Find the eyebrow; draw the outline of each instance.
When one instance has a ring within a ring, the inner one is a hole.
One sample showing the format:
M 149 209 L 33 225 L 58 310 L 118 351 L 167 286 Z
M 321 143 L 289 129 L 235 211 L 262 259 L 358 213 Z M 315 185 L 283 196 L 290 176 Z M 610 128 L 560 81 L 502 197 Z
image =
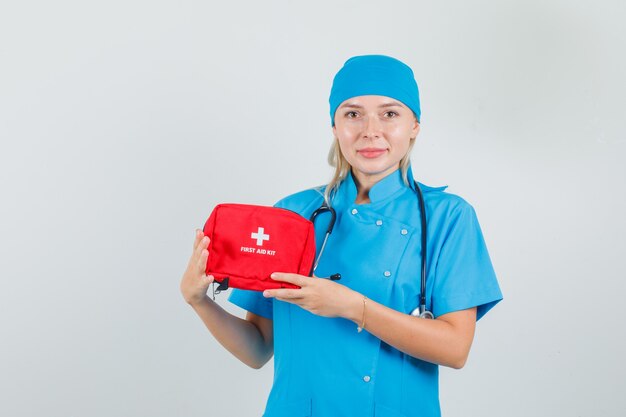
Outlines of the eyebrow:
M 388 103 L 382 104 L 378 106 L 379 108 L 396 107 L 402 107 L 401 103 L 395 102 L 392 102 Z M 363 109 L 363 106 L 355 104 L 349 103 L 340 106 L 340 108 L 350 108 Z

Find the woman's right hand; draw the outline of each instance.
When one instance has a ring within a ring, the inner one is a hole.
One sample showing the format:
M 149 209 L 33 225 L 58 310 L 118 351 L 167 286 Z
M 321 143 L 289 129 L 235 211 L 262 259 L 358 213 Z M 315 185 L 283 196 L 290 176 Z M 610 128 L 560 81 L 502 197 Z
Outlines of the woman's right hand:
M 209 253 L 207 249 L 209 242 L 209 238 L 204 235 L 203 231 L 196 229 L 196 234 L 193 247 L 193 251 L 186 270 L 182 278 L 180 286 L 181 292 L 186 302 L 191 305 L 198 303 L 203 300 L 206 295 L 209 286 L 215 280 L 212 275 L 206 275 L 205 272 Z

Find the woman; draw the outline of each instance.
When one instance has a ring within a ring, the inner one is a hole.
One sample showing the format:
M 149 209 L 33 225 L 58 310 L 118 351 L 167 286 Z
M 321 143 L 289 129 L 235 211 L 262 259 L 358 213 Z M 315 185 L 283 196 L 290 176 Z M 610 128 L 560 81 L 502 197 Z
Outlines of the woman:
M 416 189 L 408 157 L 420 128 L 420 109 L 418 89 L 411 68 L 389 56 L 371 55 L 350 58 L 335 77 L 329 100 L 332 129 L 335 139 L 329 158 L 336 171 L 333 179 L 326 187 L 299 192 L 278 202 L 276 206 L 292 210 L 308 218 L 324 201 L 335 209 L 338 217 L 313 277 L 277 272 L 271 278 L 299 285 L 301 289 L 277 289 L 261 292 L 233 290 L 229 300 L 248 311 L 245 321 L 228 314 L 205 295 L 213 277 L 204 275 L 209 240 L 197 231 L 193 254 L 181 284 L 181 292 L 219 342 L 250 367 L 261 368 L 274 354 L 275 376 L 264 416 L 439 416 L 438 364 L 459 369 L 466 363 L 477 321 L 502 298 L 473 207 L 459 197 L 421 184 L 427 217 L 427 257 L 426 306 L 435 319 L 416 317 L 410 314 L 416 308 L 421 288 L 421 225 Z M 322 216 L 316 220 L 318 254 L 326 227 Z M 320 279 L 341 272 L 341 280 Z

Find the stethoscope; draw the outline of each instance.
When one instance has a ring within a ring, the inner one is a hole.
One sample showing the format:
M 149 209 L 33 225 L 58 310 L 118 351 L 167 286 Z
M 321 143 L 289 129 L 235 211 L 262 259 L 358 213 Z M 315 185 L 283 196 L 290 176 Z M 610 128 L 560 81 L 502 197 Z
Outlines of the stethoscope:
M 422 318 L 433 319 L 434 315 L 426 309 L 426 279 L 427 269 L 426 265 L 427 243 L 427 225 L 425 207 L 423 196 L 418 184 L 415 180 L 414 182 L 417 195 L 420 214 L 421 228 L 421 286 L 419 300 L 419 306 L 410 313 L 413 316 Z M 330 213 L 331 218 L 328 226 L 318 255 L 314 263 L 312 271 L 315 271 L 326 245 L 329 236 L 332 232 L 336 219 L 336 211 L 324 201 L 322 205 L 312 213 L 309 220 L 313 223 L 318 215 L 326 212 Z M 339 280 L 342 276 L 339 274 L 332 274 L 330 280 Z

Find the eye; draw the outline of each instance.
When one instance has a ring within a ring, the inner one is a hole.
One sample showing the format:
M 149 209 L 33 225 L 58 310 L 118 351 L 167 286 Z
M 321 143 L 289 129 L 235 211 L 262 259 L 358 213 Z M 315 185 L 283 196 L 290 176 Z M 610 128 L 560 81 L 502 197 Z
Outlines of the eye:
M 345 116 L 349 118 L 355 118 L 357 115 L 358 114 L 354 111 L 349 111 L 345 113 Z
M 389 118 L 392 118 L 398 116 L 398 113 L 394 111 L 388 111 L 384 114 Z

